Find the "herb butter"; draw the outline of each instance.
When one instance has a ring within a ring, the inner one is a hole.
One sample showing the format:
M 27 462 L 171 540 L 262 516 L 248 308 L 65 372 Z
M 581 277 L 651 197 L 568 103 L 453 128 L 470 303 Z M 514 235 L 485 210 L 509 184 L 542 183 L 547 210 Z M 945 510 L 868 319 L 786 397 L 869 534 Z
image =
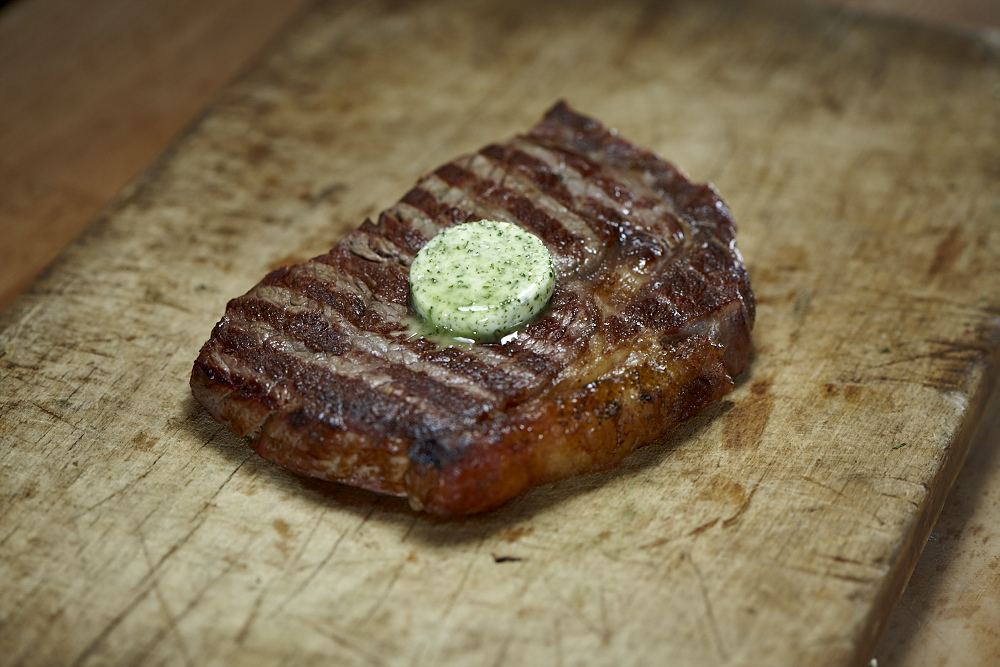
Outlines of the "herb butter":
M 548 249 L 538 237 L 512 223 L 498 221 L 481 220 L 451 227 L 436 235 L 417 254 L 410 268 L 410 285 L 413 309 L 432 331 L 481 342 L 494 341 L 532 320 L 543 310 L 552 295 L 555 284 L 554 266 Z

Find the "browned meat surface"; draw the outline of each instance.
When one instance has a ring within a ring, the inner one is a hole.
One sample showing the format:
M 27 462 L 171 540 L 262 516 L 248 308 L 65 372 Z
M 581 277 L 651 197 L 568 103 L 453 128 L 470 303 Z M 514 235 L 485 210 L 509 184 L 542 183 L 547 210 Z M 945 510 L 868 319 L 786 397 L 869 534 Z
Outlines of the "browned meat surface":
M 215 418 L 254 440 L 259 455 L 299 473 L 408 497 L 412 507 L 446 515 L 487 511 L 531 487 L 578 474 L 606 469 L 729 391 L 747 359 L 755 306 L 729 211 L 711 185 L 692 184 L 676 168 L 559 103 L 528 134 L 453 161 L 423 179 L 374 224 L 367 221 L 324 256 L 270 273 L 244 296 L 232 300 L 195 363 L 191 384 L 194 395 Z M 558 282 L 548 311 L 510 342 L 446 348 L 422 337 L 408 337 L 408 266 L 416 253 L 439 229 L 482 218 L 512 221 L 541 236 L 553 254 Z

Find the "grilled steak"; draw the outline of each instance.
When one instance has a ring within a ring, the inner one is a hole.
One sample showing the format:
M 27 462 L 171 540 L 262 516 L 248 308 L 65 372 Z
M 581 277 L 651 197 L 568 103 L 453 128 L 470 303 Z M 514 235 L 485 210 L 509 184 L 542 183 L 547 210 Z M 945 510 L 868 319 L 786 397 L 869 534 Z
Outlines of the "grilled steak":
M 607 469 L 728 392 L 747 361 L 756 306 L 735 240 L 733 218 L 712 186 L 692 183 L 674 167 L 560 102 L 527 134 L 448 163 L 422 179 L 402 200 L 343 239 L 328 254 L 271 272 L 246 295 L 232 300 L 195 363 L 190 385 L 198 402 L 236 433 L 252 437 L 259 455 L 299 473 L 407 497 L 412 507 L 447 515 L 490 510 L 528 488 L 573 475 Z M 506 342 L 446 347 L 424 337 L 409 335 L 408 268 L 417 251 L 437 232 L 454 224 L 481 219 L 508 220 L 537 234 L 552 252 L 557 274 L 556 290 L 544 315 Z

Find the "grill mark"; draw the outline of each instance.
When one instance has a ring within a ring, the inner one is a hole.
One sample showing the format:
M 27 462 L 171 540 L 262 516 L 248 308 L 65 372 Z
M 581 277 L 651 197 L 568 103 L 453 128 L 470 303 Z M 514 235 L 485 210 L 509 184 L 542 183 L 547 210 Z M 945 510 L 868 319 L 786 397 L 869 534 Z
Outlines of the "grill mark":
M 288 294 L 264 294 L 259 287 L 233 304 L 234 315 L 246 311 L 245 319 L 252 322 L 257 316 L 293 338 L 301 340 L 314 351 L 324 344 L 308 336 L 307 330 L 289 331 L 281 324 L 278 306 L 271 305 L 272 316 L 265 316 L 264 307 L 244 306 L 240 301 L 254 299 L 267 303 L 297 304 L 301 307 L 308 307 L 308 303 L 302 303 L 302 298 L 330 307 L 332 311 L 324 320 L 331 322 L 339 315 L 353 328 L 340 327 L 342 339 L 350 342 L 325 350 L 331 354 L 345 355 L 347 350 L 363 352 L 357 345 L 367 340 L 368 332 L 377 333 L 384 337 L 401 330 L 403 326 L 395 314 L 382 314 L 366 305 L 363 300 L 330 288 L 331 279 L 325 275 L 315 276 L 289 271 L 279 271 L 284 280 L 267 280 L 267 288 L 287 290 Z M 393 345 L 410 349 L 422 362 L 433 365 L 440 357 L 456 360 L 448 370 L 462 376 L 450 381 L 454 384 L 468 383 L 508 397 L 536 393 L 539 385 L 552 376 L 563 360 L 549 359 L 531 351 L 513 355 L 507 351 L 517 346 L 479 345 L 465 351 L 461 348 L 441 348 L 432 342 L 421 338 L 407 339 L 400 336 L 377 344 L 386 350 Z M 384 359 L 373 355 L 359 364 L 382 363 Z M 389 359 L 393 363 L 415 363 L 411 361 Z M 336 273 L 327 268 L 322 273 Z
M 375 333 L 385 335 L 405 328 L 404 322 L 409 311 L 408 305 L 395 302 L 374 300 L 371 292 L 367 291 L 365 284 L 346 274 L 337 267 L 319 262 L 312 262 L 297 267 L 297 274 L 304 280 L 317 286 L 328 285 L 332 293 L 360 297 L 360 301 L 356 302 L 359 314 L 357 318 L 347 319 L 347 325 L 356 327 L 360 330 L 369 330 Z M 292 283 L 288 289 L 288 296 L 277 296 L 273 298 L 280 300 L 286 298 L 294 305 L 300 304 L 313 293 L 323 296 L 322 290 L 316 289 L 308 294 L 294 291 L 297 284 Z M 336 319 L 335 315 L 331 313 L 329 319 Z
M 260 369 L 249 367 L 250 372 L 239 372 L 239 367 L 245 365 L 242 360 L 221 350 L 221 346 L 215 336 L 223 335 L 230 324 L 225 320 L 216 327 L 213 333 L 213 340 L 208 344 L 196 363 L 210 380 L 221 384 L 227 387 L 227 394 L 223 400 L 228 400 L 232 397 L 260 402 L 274 411 L 281 407 L 282 401 L 273 395 L 272 382 L 262 376 Z
M 483 400 L 497 401 L 501 395 L 505 400 L 538 392 L 546 379 L 537 373 L 538 363 L 522 364 L 520 360 L 493 353 L 485 346 L 478 346 L 466 352 L 461 348 L 441 348 L 426 339 L 381 336 L 382 340 L 366 349 L 359 344 L 370 340 L 366 331 L 332 321 L 329 316 L 303 306 L 291 307 L 274 301 L 287 302 L 295 295 L 261 295 L 257 292 L 232 302 L 230 310 L 233 325 L 247 327 L 265 325 L 274 331 L 267 337 L 282 336 L 289 341 L 297 341 L 310 351 L 345 357 L 338 362 L 340 373 L 350 373 L 354 368 L 359 375 L 371 370 L 387 372 L 390 367 L 412 367 L 415 376 L 425 374 L 435 376 L 435 381 L 446 387 L 461 387 L 466 391 L 477 390 Z M 404 377 L 394 370 L 398 378 Z
M 438 201 L 426 190 L 423 187 L 417 186 L 408 191 L 401 200 L 402 203 L 408 204 L 432 218 L 438 217 L 438 213 L 440 205 Z
M 605 192 L 614 197 L 617 181 L 606 175 L 606 166 L 617 167 L 629 174 L 645 179 L 653 193 L 674 205 L 674 214 L 689 207 L 696 216 L 707 212 L 709 221 L 729 226 L 732 220 L 721 199 L 711 186 L 692 183 L 672 165 L 653 153 L 642 149 L 622 139 L 598 124 L 582 122 L 563 122 L 575 114 L 560 104 L 549 113 L 543 121 L 529 132 L 527 138 L 543 148 L 558 153 L 561 161 L 588 179 L 601 183 Z M 639 193 L 642 183 L 633 181 L 633 188 Z
M 535 205 L 526 197 L 508 187 L 502 185 L 502 181 L 483 181 L 473 172 L 452 163 L 434 173 L 452 187 L 464 187 L 469 195 L 509 212 L 517 222 L 537 235 L 553 250 L 563 255 L 578 258 L 583 250 L 575 237 L 567 231 L 562 222 L 552 217 Z
M 735 226 L 731 214 L 719 195 L 711 185 L 692 183 L 672 173 L 669 177 L 656 179 L 655 186 L 662 189 L 667 197 L 674 201 L 676 209 L 693 229 L 702 230 L 707 236 L 716 238 L 726 244 L 732 243 L 735 239 Z
M 673 208 L 663 201 L 661 193 L 656 193 L 630 173 L 621 174 L 622 178 L 601 177 L 603 182 L 596 178 L 594 170 L 588 167 L 582 172 L 575 173 L 564 168 L 559 171 L 568 172 L 564 179 L 568 193 L 574 200 L 576 209 L 583 213 L 582 218 L 601 238 L 610 241 L 611 237 L 608 223 L 612 221 L 618 232 L 620 242 L 624 244 L 628 239 L 621 233 L 630 230 L 638 230 L 645 226 L 654 231 L 671 246 L 677 246 L 684 238 L 683 226 L 674 213 Z M 521 150 L 551 170 L 556 170 L 560 166 L 565 167 L 564 151 L 533 144 L 525 144 Z M 573 185 L 582 192 L 573 193 Z M 630 192 L 623 202 L 623 192 Z M 602 195 L 599 199 L 595 193 Z
M 456 161 L 444 165 L 436 170 L 434 174 L 453 187 L 458 188 L 464 191 L 468 191 L 476 180 L 475 176 L 466 168 L 458 165 Z
M 425 238 L 430 239 L 443 229 L 440 224 L 424 212 L 411 205 L 401 201 L 386 211 L 386 214 L 393 216 L 403 225 L 410 226 Z
M 304 298 L 328 307 L 347 322 L 356 327 L 381 332 L 386 332 L 402 328 L 395 318 L 388 318 L 380 310 L 368 307 L 371 301 L 350 290 L 351 284 L 334 284 L 322 278 L 305 273 L 299 266 L 295 268 L 299 270 L 291 270 L 279 275 L 272 274 L 269 278 L 262 282 L 260 287 L 273 287 L 288 290 L 291 304 Z M 295 299 L 298 294 L 301 299 Z
M 473 171 L 464 169 L 453 162 L 448 168 L 439 169 L 436 173 L 437 179 L 451 179 L 444 182 L 444 187 L 453 188 L 463 186 L 477 192 L 485 192 L 491 187 L 496 188 L 495 182 L 489 182 L 481 178 Z M 431 215 L 439 214 L 438 206 L 446 193 L 433 193 L 422 187 L 406 196 L 406 203 L 411 206 L 417 205 L 423 213 Z M 539 339 L 556 340 L 566 335 L 556 323 L 559 319 L 551 319 L 532 330 L 532 336 Z M 483 152 L 488 159 L 503 158 L 503 150 L 499 147 L 487 147 Z M 638 244 L 635 254 L 640 254 L 638 250 L 645 251 L 650 259 L 658 253 L 656 246 Z M 618 228 L 612 226 L 610 230 L 604 229 L 602 236 L 614 239 L 621 235 Z M 544 164 L 538 159 L 533 160 L 524 153 L 524 162 L 531 162 L 536 166 Z M 547 363 L 539 364 L 537 360 L 531 359 L 531 368 L 546 367 Z M 425 179 L 422 185 L 433 186 L 432 179 Z M 616 216 L 619 225 L 623 225 L 624 221 L 620 216 Z M 588 222 L 584 218 L 581 225 Z M 593 233 L 588 224 L 587 229 Z M 482 164 L 480 171 L 486 166 Z M 522 211 L 521 219 L 525 217 Z M 551 350 L 557 349 L 552 345 Z M 596 240 L 600 242 L 600 236 Z
M 629 221 L 615 209 L 592 197 L 583 197 L 581 206 L 588 227 L 606 247 L 623 246 L 624 251 L 602 257 L 600 265 L 589 278 L 589 285 L 596 296 L 601 297 L 605 291 L 610 296 L 617 296 L 619 303 L 625 299 L 613 289 L 617 285 L 619 271 L 628 271 L 626 266 L 631 265 L 637 268 L 657 262 L 668 253 L 668 245 L 661 237 L 642 229 Z M 488 159 L 502 158 L 507 159 L 520 155 L 521 162 L 535 169 L 547 169 L 546 163 L 539 158 L 517 150 L 510 150 L 501 155 L 500 149 L 488 147 L 484 152 Z M 620 342 L 625 336 L 635 332 L 634 328 L 618 324 L 609 334 L 609 339 Z M 610 315 L 614 313 L 616 305 L 602 301 L 600 310 Z M 668 211 L 668 220 L 675 224 L 659 224 L 659 228 L 668 227 L 679 228 L 679 224 Z M 647 281 L 646 277 L 633 274 L 637 284 Z M 605 268 L 609 262 L 617 267 L 610 271 Z M 606 289 L 601 289 L 601 280 L 607 281 Z
M 402 202 L 415 208 L 434 220 L 442 229 L 466 222 L 474 221 L 482 218 L 468 211 L 456 206 L 442 202 L 431 193 L 422 187 L 415 187 L 403 198 Z
M 328 254 L 315 258 L 314 262 L 318 262 L 339 269 L 341 274 L 356 286 L 363 287 L 369 300 L 381 301 L 406 306 L 409 298 L 409 283 L 408 272 L 405 268 L 392 263 L 374 262 L 353 254 L 343 245 L 338 245 Z
M 494 219 L 518 222 L 528 229 L 532 228 L 505 207 L 504 201 L 480 196 L 475 192 L 459 190 L 435 174 L 420 181 L 419 189 L 424 193 L 413 193 L 407 202 L 402 202 L 395 210 L 405 216 L 405 210 L 414 210 L 416 204 L 424 208 L 417 209 L 419 214 L 431 216 L 440 214 L 440 202 L 456 198 L 460 201 L 447 204 L 455 211 L 452 215 L 457 218 L 464 216 L 461 222 L 485 219 Z M 569 247 L 576 253 L 560 252 L 560 249 L 548 244 L 553 254 L 557 277 L 562 278 L 575 272 L 582 267 L 586 267 L 584 260 L 594 262 L 598 259 L 589 255 L 581 246 L 586 242 L 581 238 L 579 243 L 570 243 Z M 452 220 L 441 221 L 440 216 L 436 221 L 443 228 L 452 225 Z
M 386 213 L 381 213 L 378 225 L 367 219 L 358 229 L 343 240 L 344 245 L 348 246 L 351 251 L 363 258 L 372 261 L 388 261 L 408 267 L 416 253 L 428 239 L 411 227 L 406 228 L 394 217 Z
M 591 179 L 602 172 L 603 167 L 587 157 L 583 154 L 564 147 L 563 145 L 554 143 L 550 141 L 535 139 L 535 143 L 540 147 L 550 151 L 557 155 L 562 162 L 586 179 Z
M 671 330 L 679 329 L 688 320 L 699 316 L 710 311 L 699 307 L 699 299 L 707 287 L 702 276 L 687 266 L 671 273 L 655 285 L 656 289 L 649 292 L 647 297 L 637 303 L 637 309 L 640 314 L 639 321 L 646 325 Z M 690 290 L 689 294 L 684 292 Z
M 575 115 L 563 106 L 555 108 L 537 125 L 527 135 L 529 139 L 567 151 L 567 158 L 601 172 L 604 165 L 618 166 L 637 173 L 658 175 L 668 173 L 679 175 L 677 169 L 654 154 L 623 139 L 599 123 L 568 119 Z M 595 161 L 591 155 L 599 156 Z
M 719 256 L 722 251 L 716 243 L 708 243 L 691 251 L 688 257 L 645 286 L 634 303 L 626 307 L 628 318 L 633 319 L 648 327 L 676 330 L 686 323 L 704 316 L 718 309 L 730 301 L 741 298 L 738 283 L 739 276 L 732 273 L 732 263 Z
M 462 369 L 468 373 L 464 380 L 471 382 L 480 381 L 497 393 L 509 396 L 535 394 L 559 371 L 563 361 L 551 352 L 547 354 L 525 349 L 518 340 L 502 345 L 498 343 L 480 344 L 468 347 L 443 347 L 422 337 L 406 339 L 406 345 L 417 354 L 422 362 L 433 364 L 446 359 L 449 363 L 448 368 Z
M 282 288 L 302 295 L 311 300 L 328 306 L 350 323 L 356 326 L 360 326 L 367 307 L 365 299 L 354 293 L 335 288 L 331 284 L 304 273 L 296 267 L 285 267 L 266 275 L 260 286 L 270 286 Z
M 574 114 L 564 103 L 560 103 L 547 112 L 543 120 L 529 131 L 528 137 L 555 140 L 560 139 L 581 153 L 585 153 L 598 150 L 602 147 L 602 141 L 610 135 L 601 124 L 591 119 Z
M 587 197 L 580 205 L 581 211 L 590 224 L 591 228 L 606 247 L 625 244 L 627 240 L 625 229 L 626 221 L 624 216 L 614 209 L 593 198 Z
M 481 185 L 491 183 L 487 172 L 493 173 L 501 169 L 504 174 L 500 184 L 523 197 L 543 213 L 559 223 L 573 240 L 571 255 L 574 259 L 573 270 L 579 273 L 588 273 L 595 270 L 604 257 L 600 249 L 608 247 L 605 242 L 608 233 L 581 211 L 581 203 L 586 202 L 586 198 L 575 197 L 558 171 L 543 160 L 519 149 L 512 149 L 503 156 L 504 162 L 496 163 L 496 151 L 488 151 L 470 162 L 470 170 L 479 176 Z
M 429 239 L 410 225 L 405 224 L 395 216 L 385 212 L 380 215 L 377 227 L 378 233 L 390 241 L 397 247 L 407 252 L 412 258 L 419 250 Z
M 551 152 L 555 158 L 580 174 L 581 178 L 594 185 L 610 200 L 622 209 L 630 212 L 634 209 L 652 209 L 659 203 L 660 197 L 653 196 L 654 192 L 642 182 L 635 179 L 631 170 L 621 173 L 609 174 L 609 164 L 602 164 L 574 151 L 575 148 L 547 142 L 539 142 L 531 145 L 544 152 Z M 669 166 L 664 163 L 660 164 L 669 171 Z
M 272 378 L 292 394 L 287 405 L 299 406 L 317 420 L 333 428 L 355 430 L 377 437 L 410 437 L 457 428 L 465 428 L 475 423 L 493 407 L 469 392 L 411 372 L 399 365 L 383 365 L 358 376 L 341 373 L 308 359 L 304 359 L 278 345 L 270 345 L 259 336 L 238 326 L 228 326 L 218 332 L 217 340 L 221 350 L 237 352 L 239 361 L 265 377 Z M 373 378 L 381 378 L 382 382 L 372 382 Z
M 281 307 L 270 301 L 248 295 L 234 301 L 230 307 L 232 315 L 241 317 L 245 321 L 263 323 L 293 339 L 302 342 L 311 352 L 321 352 L 337 356 L 344 354 L 350 348 L 350 343 L 342 329 L 338 324 L 327 319 L 321 313 L 314 310 L 292 309 Z
M 564 184 L 562 175 L 555 171 L 544 161 L 518 148 L 514 148 L 497 159 L 495 152 L 488 153 L 484 151 L 480 152 L 488 158 L 504 165 L 508 165 L 526 176 L 537 189 L 560 203 L 571 210 L 577 207 L 571 194 Z
M 479 355 L 468 352 L 463 348 L 456 347 L 442 348 L 425 339 L 416 339 L 415 343 L 420 349 L 420 358 L 430 364 L 440 365 L 450 371 L 465 378 L 467 382 L 480 386 L 488 387 L 495 393 L 508 399 L 521 398 L 540 390 L 542 382 L 545 378 L 528 364 L 518 364 L 514 357 L 501 357 L 507 364 L 486 360 Z
M 467 214 L 474 210 L 486 214 L 481 217 L 490 217 L 488 210 L 497 211 L 484 206 L 484 202 L 477 202 L 471 198 L 472 193 L 466 188 L 461 187 L 463 181 L 469 181 L 474 178 L 473 174 L 467 172 L 461 167 L 455 167 L 468 174 L 468 179 L 461 176 L 455 176 L 455 184 L 441 177 L 439 171 L 420 181 L 420 186 L 439 204 L 448 200 L 448 206 L 455 207 Z
M 648 181 L 648 188 L 659 197 L 672 204 L 675 215 L 684 218 L 691 227 L 705 229 L 708 234 L 728 244 L 735 240 L 735 226 L 731 213 L 712 185 L 703 183 L 695 183 L 686 178 L 677 168 L 657 156 L 609 134 L 602 156 L 606 158 L 608 163 L 616 165 L 629 172 L 640 175 Z
M 475 364 L 477 369 L 472 375 L 480 375 L 488 383 L 495 378 L 498 369 L 511 377 L 510 387 L 514 389 L 523 385 L 530 388 L 521 395 L 536 393 L 558 374 L 564 362 L 550 353 L 546 354 L 527 348 L 518 340 L 501 345 L 496 343 L 480 344 L 470 348 L 443 348 L 431 341 L 418 337 L 408 341 L 423 358 L 433 363 L 441 353 L 459 364 Z M 525 380 L 520 380 L 519 376 L 524 376 Z
M 521 348 L 543 359 L 552 369 L 546 374 L 552 378 L 575 362 L 588 346 L 590 339 L 603 339 L 598 309 L 592 296 L 580 291 L 581 281 L 576 281 L 576 286 L 559 286 L 553 295 L 549 314 L 525 329 L 526 336 L 520 343 Z

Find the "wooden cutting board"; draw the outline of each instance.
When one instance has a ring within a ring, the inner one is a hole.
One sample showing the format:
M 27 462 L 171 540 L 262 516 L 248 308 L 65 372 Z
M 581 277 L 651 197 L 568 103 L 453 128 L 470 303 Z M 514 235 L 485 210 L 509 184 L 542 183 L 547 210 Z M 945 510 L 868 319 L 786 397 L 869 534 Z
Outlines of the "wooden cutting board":
M 964 457 L 996 375 L 1000 339 L 1000 51 L 983 40 L 821 9 L 759 2 L 622 2 L 509 2 L 319 3 L 0 317 L 0 653 L 15 664 L 626 664 L 865 665 Z M 732 395 L 614 471 L 541 488 L 488 515 L 448 521 L 416 514 L 398 500 L 297 478 L 265 462 L 206 416 L 186 390 L 191 363 L 228 299 L 245 291 L 271 267 L 323 252 L 340 236 L 402 195 L 418 176 L 454 156 L 525 130 L 559 97 L 719 187 L 740 222 L 739 240 L 759 302 L 753 359 Z

